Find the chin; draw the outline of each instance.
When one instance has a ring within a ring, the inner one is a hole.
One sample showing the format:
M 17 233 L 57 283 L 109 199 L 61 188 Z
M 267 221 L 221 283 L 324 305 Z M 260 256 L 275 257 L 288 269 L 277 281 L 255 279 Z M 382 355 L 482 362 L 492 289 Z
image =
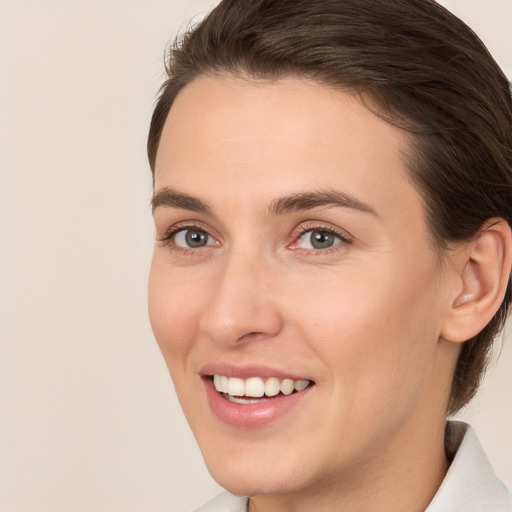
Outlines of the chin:
M 296 491 L 307 486 L 307 476 L 300 470 L 302 464 L 296 464 L 290 460 L 276 461 L 274 457 L 264 457 L 260 456 L 251 458 L 240 456 L 234 450 L 231 454 L 222 456 L 218 455 L 210 459 L 206 456 L 205 461 L 211 475 L 218 484 L 233 494 L 239 496 L 249 496 L 283 494 Z
M 276 479 L 277 472 L 272 471 L 272 474 L 260 475 L 229 475 L 223 474 L 218 477 L 212 472 L 212 476 L 220 486 L 237 496 L 244 496 L 248 497 L 264 495 L 277 495 L 290 493 L 298 490 L 296 486 L 290 485 L 290 482 L 283 482 L 281 475 L 277 482 Z

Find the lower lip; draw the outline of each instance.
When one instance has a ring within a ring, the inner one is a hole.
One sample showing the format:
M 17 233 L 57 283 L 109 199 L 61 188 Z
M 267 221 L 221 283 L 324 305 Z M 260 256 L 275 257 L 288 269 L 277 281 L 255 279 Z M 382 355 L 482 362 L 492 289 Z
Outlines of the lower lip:
M 302 391 L 287 395 L 280 395 L 255 404 L 239 404 L 231 402 L 223 397 L 215 388 L 211 378 L 204 378 L 203 381 L 205 386 L 207 398 L 211 409 L 218 418 L 225 423 L 239 427 L 254 428 L 262 427 L 270 424 L 300 406 L 303 401 L 310 393 L 314 386 L 311 386 Z

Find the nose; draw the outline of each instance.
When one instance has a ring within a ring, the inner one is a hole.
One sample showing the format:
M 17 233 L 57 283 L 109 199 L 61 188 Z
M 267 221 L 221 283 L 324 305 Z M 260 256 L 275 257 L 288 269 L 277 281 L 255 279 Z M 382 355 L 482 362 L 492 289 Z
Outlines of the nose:
M 213 289 L 202 313 L 200 324 L 201 331 L 217 344 L 231 347 L 250 340 L 272 338 L 282 330 L 283 320 L 277 300 L 274 275 L 275 271 L 269 263 L 264 261 L 261 255 L 233 254 L 220 264 L 215 277 Z

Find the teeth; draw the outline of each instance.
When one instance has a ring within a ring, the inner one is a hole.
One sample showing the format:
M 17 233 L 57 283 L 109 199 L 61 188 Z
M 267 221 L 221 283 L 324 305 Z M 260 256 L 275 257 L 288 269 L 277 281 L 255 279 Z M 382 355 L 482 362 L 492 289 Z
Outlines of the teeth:
M 220 386 L 223 392 L 227 393 L 229 389 L 229 381 L 228 377 L 225 376 L 221 376 L 220 381 Z
M 296 381 L 295 380 L 294 387 L 296 391 L 301 391 L 305 389 L 310 383 L 310 381 L 306 380 L 298 380 L 300 381 Z
M 268 396 L 276 396 L 280 391 L 280 383 L 278 379 L 276 378 L 269 378 L 265 383 L 265 395 Z
M 227 392 L 226 390 L 225 393 L 226 391 L 229 395 L 236 396 L 243 396 L 245 393 L 245 385 L 243 380 L 239 378 L 231 378 L 226 380 L 228 380 Z
M 284 379 L 281 384 L 280 387 L 281 392 L 285 395 L 289 395 L 290 394 L 294 391 L 294 387 L 295 385 L 293 380 L 289 379 Z
M 243 405 L 260 403 L 262 399 L 252 398 L 242 398 L 234 396 L 232 396 L 228 394 L 227 397 L 228 401 L 239 404 L 245 404 Z
M 244 395 L 251 397 L 262 397 L 265 393 L 265 385 L 262 379 L 257 377 L 253 377 L 246 380 L 245 385 L 245 390 Z M 228 394 L 232 394 L 229 391 Z
M 279 379 L 274 376 L 265 380 L 259 377 L 252 377 L 245 380 L 237 377 L 228 377 L 214 374 L 213 381 L 215 388 L 218 392 L 227 394 L 229 400 L 233 402 L 246 404 L 251 403 L 258 403 L 258 400 L 252 400 L 242 397 L 259 398 L 264 396 L 271 397 L 281 394 L 288 395 L 296 391 L 302 391 L 310 385 L 312 381 L 306 380 Z

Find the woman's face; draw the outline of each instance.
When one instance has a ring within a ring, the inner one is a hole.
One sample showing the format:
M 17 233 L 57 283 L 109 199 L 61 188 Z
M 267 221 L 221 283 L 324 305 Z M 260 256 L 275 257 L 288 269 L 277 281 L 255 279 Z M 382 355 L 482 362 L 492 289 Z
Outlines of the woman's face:
M 184 411 L 214 478 L 231 491 L 243 495 L 286 493 L 315 488 L 411 455 L 411 444 L 437 417 L 442 423 L 450 367 L 441 361 L 439 335 L 449 294 L 448 285 L 429 240 L 421 197 L 408 179 L 402 160 L 408 137 L 370 112 L 354 96 L 299 79 L 259 82 L 226 77 L 204 77 L 191 82 L 178 96 L 167 119 L 157 156 L 154 207 L 156 240 L 149 287 L 150 316 L 156 338 L 169 368 Z

